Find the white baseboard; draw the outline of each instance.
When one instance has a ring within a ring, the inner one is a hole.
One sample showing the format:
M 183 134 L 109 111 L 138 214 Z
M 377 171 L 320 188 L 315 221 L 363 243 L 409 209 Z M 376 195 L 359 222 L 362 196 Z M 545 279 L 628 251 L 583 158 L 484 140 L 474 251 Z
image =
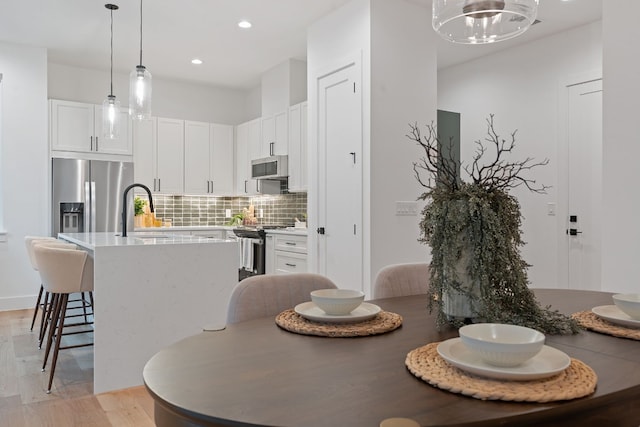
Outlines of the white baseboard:
M 27 309 L 33 308 L 35 306 L 37 295 L 25 295 L 27 296 L 9 297 L 0 297 L 0 311 L 5 311 Z

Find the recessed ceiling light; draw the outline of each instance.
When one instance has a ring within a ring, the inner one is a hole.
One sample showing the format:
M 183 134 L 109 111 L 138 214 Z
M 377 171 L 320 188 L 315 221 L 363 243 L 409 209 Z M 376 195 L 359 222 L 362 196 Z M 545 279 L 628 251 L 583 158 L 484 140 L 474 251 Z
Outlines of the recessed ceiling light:
M 251 28 L 252 26 L 251 22 L 250 22 L 246 20 L 240 20 L 237 25 L 241 28 L 246 29 Z
M 191 63 L 196 65 L 200 65 L 204 62 L 201 60 L 196 58 L 191 60 Z

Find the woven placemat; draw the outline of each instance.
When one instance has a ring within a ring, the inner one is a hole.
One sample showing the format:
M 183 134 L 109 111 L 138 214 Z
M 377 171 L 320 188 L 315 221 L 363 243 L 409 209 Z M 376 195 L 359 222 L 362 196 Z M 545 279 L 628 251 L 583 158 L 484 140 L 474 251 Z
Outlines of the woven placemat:
M 525 381 L 510 381 L 484 378 L 464 371 L 451 365 L 440 356 L 437 351 L 438 341 L 415 349 L 408 353 L 405 363 L 410 372 L 417 377 L 436 387 L 452 392 L 483 400 L 496 400 L 526 402 L 545 402 L 569 400 L 587 396 L 595 391 L 597 380 L 597 375 L 589 366 L 578 360 L 572 358 L 570 366 L 562 372 L 552 377 L 537 380 Z
M 285 330 L 299 334 L 332 337 L 354 337 L 375 335 L 393 331 L 402 325 L 402 317 L 398 314 L 390 312 L 382 311 L 373 318 L 368 320 L 356 323 L 337 323 L 317 322 L 308 320 L 296 313 L 292 308 L 279 314 L 276 318 L 276 324 Z
M 578 321 L 580 325 L 587 329 L 617 337 L 627 338 L 629 339 L 640 340 L 640 329 L 636 329 L 614 324 L 607 321 L 601 318 L 591 311 L 582 311 L 572 314 L 572 317 Z

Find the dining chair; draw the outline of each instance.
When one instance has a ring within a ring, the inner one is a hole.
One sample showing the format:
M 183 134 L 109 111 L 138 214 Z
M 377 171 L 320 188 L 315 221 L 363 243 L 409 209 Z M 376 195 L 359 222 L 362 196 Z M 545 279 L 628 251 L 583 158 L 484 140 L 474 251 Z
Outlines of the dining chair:
M 426 294 L 429 288 L 429 278 L 430 272 L 428 263 L 404 263 L 388 265 L 380 270 L 375 280 L 373 288 L 373 299 L 403 296 Z
M 268 316 L 274 316 L 285 310 L 293 308 L 298 304 L 311 300 L 310 292 L 319 289 L 333 289 L 338 288 L 331 280 L 324 276 L 312 273 L 294 273 L 290 274 L 279 274 L 257 275 L 246 278 L 238 283 L 233 290 L 228 307 L 227 324 L 237 323 Z
M 50 324 L 42 369 L 44 372 L 50 352 L 53 346 L 53 355 L 47 393 L 50 393 L 57 363 L 59 350 L 89 346 L 93 346 L 93 341 L 70 345 L 61 346 L 62 337 L 66 335 L 74 335 L 94 332 L 92 328 L 82 328 L 93 324 L 92 317 L 87 318 L 75 323 L 66 323 L 69 294 L 89 292 L 93 303 L 92 295 L 93 287 L 93 260 L 86 251 L 81 250 L 50 246 L 46 244 L 34 244 L 34 254 L 43 285 L 46 291 L 52 295 L 51 303 L 52 307 Z

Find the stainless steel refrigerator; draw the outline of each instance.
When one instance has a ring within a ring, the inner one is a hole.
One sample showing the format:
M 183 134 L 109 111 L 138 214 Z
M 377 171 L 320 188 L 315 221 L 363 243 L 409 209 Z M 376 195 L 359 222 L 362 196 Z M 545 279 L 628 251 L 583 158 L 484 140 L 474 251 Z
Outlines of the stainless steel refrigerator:
M 129 162 L 121 162 L 52 158 L 52 235 L 56 236 L 61 232 L 122 232 L 122 199 L 125 188 L 132 183 L 134 178 L 133 163 Z M 133 231 L 133 190 L 128 196 L 127 228 Z

